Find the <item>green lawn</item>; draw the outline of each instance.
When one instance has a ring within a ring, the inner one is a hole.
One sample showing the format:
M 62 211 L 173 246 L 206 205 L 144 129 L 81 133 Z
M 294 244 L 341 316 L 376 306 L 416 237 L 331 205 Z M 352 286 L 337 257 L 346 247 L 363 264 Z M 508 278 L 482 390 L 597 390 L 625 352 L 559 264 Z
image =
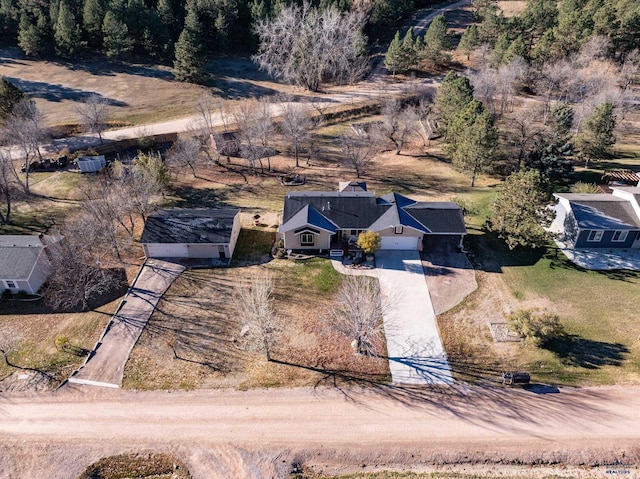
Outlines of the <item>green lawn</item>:
M 539 297 L 548 299 L 556 308 L 568 335 L 565 339 L 554 341 L 543 350 L 526 345 L 521 346 L 522 360 L 534 374 L 568 384 L 602 384 L 636 382 L 640 380 L 640 325 L 638 321 L 637 302 L 640 297 L 640 273 L 624 271 L 600 272 L 583 270 L 576 267 L 561 254 L 552 250 L 546 253 L 536 262 L 529 266 L 505 266 L 503 270 L 506 282 L 514 293 L 522 296 L 525 301 Z

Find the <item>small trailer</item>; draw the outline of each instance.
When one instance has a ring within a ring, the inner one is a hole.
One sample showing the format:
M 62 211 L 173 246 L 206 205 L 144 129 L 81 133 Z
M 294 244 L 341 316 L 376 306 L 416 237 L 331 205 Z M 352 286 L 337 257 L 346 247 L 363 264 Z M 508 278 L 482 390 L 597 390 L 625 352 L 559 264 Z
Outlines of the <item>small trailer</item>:
M 505 385 L 526 385 L 530 383 L 530 374 L 526 372 L 507 371 L 502 373 L 502 383 Z

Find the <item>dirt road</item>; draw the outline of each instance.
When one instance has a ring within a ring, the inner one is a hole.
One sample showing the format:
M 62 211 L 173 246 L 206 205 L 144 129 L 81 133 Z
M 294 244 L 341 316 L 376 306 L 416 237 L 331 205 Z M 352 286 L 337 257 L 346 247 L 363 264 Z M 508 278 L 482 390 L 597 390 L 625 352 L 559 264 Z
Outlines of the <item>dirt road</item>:
M 72 478 L 92 461 L 106 454 L 155 450 L 177 452 L 186 459 L 196 478 L 235 477 L 278 477 L 280 469 L 300 455 L 318 462 L 356 464 L 369 460 L 377 464 L 437 460 L 457 460 L 479 454 L 489 460 L 520 457 L 549 459 L 572 453 L 584 454 L 588 451 L 609 451 L 633 456 L 640 441 L 640 388 L 610 388 L 564 389 L 554 394 L 537 394 L 532 391 L 467 387 L 412 389 L 381 387 L 367 390 L 345 389 L 288 389 L 243 391 L 152 392 L 88 389 L 81 386 L 41 396 L 1 396 L 0 401 L 0 478 L 42 477 L 55 478 Z

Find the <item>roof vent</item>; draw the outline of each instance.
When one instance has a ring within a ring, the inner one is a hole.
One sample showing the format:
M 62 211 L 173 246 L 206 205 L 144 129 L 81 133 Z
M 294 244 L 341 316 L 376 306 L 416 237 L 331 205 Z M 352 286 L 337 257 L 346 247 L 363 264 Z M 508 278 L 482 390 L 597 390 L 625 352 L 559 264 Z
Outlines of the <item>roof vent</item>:
M 327 210 L 329 211 L 331 210 L 331 206 L 330 201 L 327 201 Z

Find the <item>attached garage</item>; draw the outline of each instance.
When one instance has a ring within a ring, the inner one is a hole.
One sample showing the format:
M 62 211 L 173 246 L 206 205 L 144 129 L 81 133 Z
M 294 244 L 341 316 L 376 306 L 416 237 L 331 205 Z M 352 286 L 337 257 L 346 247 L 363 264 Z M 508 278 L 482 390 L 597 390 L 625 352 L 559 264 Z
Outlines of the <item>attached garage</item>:
M 148 217 L 140 241 L 147 257 L 162 258 L 184 258 L 229 260 L 232 256 L 240 230 L 239 209 L 174 209 L 159 211 Z
M 412 236 L 381 236 L 381 244 L 380 249 L 385 250 L 418 250 L 418 237 Z

